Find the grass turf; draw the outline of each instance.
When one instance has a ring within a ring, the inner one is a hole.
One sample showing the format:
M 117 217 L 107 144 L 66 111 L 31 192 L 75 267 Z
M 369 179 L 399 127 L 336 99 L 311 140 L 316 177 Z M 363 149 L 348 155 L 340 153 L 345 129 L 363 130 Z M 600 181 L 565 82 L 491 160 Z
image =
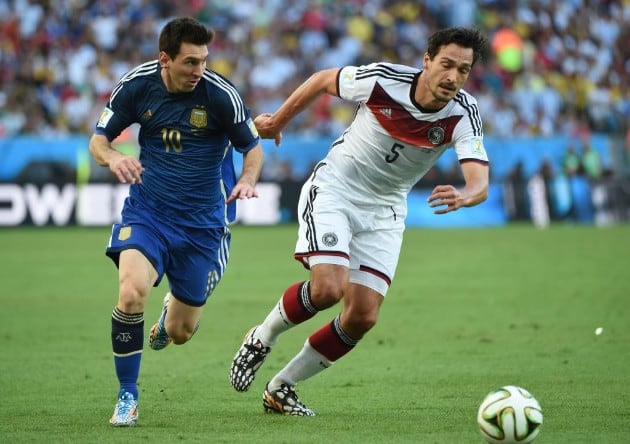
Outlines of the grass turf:
M 0 442 L 70 442 L 363 443 L 483 443 L 475 422 L 476 409 L 487 392 L 505 384 L 521 385 L 531 391 L 542 404 L 545 419 L 537 443 L 625 443 L 630 422 L 630 338 L 629 307 L 630 226 L 602 228 L 563 225 L 540 231 L 528 226 L 463 230 L 408 229 L 396 278 L 381 311 L 379 323 L 352 353 L 321 374 L 297 387 L 301 399 L 319 414 L 313 418 L 291 418 L 264 414 L 260 398 L 265 382 L 297 352 L 308 335 L 337 314 L 333 309 L 283 335 L 248 393 L 237 393 L 228 385 L 228 366 L 246 330 L 264 317 L 286 286 L 308 276 L 292 256 L 296 226 L 234 227 L 231 261 L 223 280 L 209 301 L 198 333 L 192 342 L 157 352 L 145 348 L 140 377 L 140 420 L 134 429 L 112 429 L 108 424 L 117 391 L 109 336 L 111 311 L 116 300 L 117 278 L 114 266 L 103 254 L 109 229 L 43 228 L 0 230 L 0 272 L 2 309 L 0 313 L 0 344 L 3 356 L 0 365 Z M 166 284 L 152 293 L 145 315 L 145 333 L 157 317 Z M 601 336 L 594 333 L 596 327 L 604 327 Z

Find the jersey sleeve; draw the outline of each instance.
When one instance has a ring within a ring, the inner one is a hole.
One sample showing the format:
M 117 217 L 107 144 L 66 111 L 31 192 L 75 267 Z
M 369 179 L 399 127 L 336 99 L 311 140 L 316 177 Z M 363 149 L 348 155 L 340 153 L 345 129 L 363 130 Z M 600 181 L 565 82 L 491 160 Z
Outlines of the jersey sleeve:
M 455 128 L 454 133 L 454 148 L 459 161 L 474 160 L 488 163 L 489 160 L 485 149 L 484 142 L 482 123 L 476 101 L 469 95 L 464 95 L 456 99 L 463 110 L 463 117 Z
M 455 150 L 459 161 L 474 160 L 485 162 L 489 161 L 483 141 L 483 137 L 474 137 L 456 141 Z
M 116 138 L 126 128 L 135 122 L 134 113 L 134 100 L 132 90 L 132 86 L 129 82 L 125 82 L 121 80 L 114 89 L 107 104 L 101 114 L 96 126 L 95 133 L 106 136 L 110 142 Z
M 360 66 L 347 66 L 342 68 L 339 73 L 338 80 L 338 89 L 340 98 L 350 101 L 357 102 L 366 101 L 369 97 L 371 93 L 378 76 L 376 71 L 377 63 Z
M 260 139 L 256 128 L 248 112 L 246 120 L 235 123 L 231 126 L 228 127 L 228 135 L 230 140 L 236 151 L 244 153 L 250 150 L 256 146 Z
M 260 139 L 249 110 L 245 105 L 240 95 L 234 86 L 225 77 L 211 71 L 210 75 L 214 84 L 218 87 L 221 92 L 218 96 L 220 118 L 230 141 L 236 151 L 244 153 L 252 149 L 258 144 Z

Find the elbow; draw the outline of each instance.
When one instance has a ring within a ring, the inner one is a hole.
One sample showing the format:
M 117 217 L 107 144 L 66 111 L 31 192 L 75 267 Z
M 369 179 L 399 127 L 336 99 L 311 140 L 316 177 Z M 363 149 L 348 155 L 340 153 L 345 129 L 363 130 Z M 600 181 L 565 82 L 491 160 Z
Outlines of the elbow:
M 481 203 L 487 200 L 489 196 L 489 187 L 487 186 L 486 185 L 480 194 L 479 201 L 478 203 Z
M 474 201 L 474 205 L 480 204 L 487 200 L 489 196 L 489 187 L 487 184 L 481 188 L 477 194 L 477 197 L 475 203 Z
M 88 149 L 91 156 L 96 160 L 98 160 L 96 155 L 96 151 L 92 142 L 90 140 L 89 146 L 88 144 Z
M 92 135 L 92 136 L 89 141 L 88 145 L 88 149 L 91 155 L 95 158 L 98 156 L 96 156 L 97 150 L 96 146 L 97 144 L 96 139 L 96 135 Z
M 337 86 L 337 78 L 339 74 L 340 68 L 329 68 L 316 73 L 311 76 L 312 81 L 318 85 L 317 89 L 319 94 L 325 93 L 332 96 L 339 96 L 339 92 Z
M 96 162 L 99 166 L 107 166 L 107 163 L 102 156 L 102 152 L 99 148 L 99 144 L 97 140 L 98 135 L 93 135 L 90 140 L 88 145 L 88 149 L 92 157 Z

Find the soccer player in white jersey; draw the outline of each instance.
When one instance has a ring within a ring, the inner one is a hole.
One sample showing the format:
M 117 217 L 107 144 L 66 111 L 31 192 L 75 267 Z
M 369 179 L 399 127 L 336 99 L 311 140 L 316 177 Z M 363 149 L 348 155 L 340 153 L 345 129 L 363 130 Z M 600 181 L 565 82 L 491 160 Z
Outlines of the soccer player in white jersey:
M 266 384 L 263 397 L 265 411 L 289 415 L 314 416 L 314 412 L 299 400 L 295 391 L 296 384 L 320 372 L 351 351 L 376 322 L 380 308 L 395 273 L 405 227 L 408 193 L 449 147 L 454 147 L 466 182 L 460 189 L 445 183 L 434 188 L 427 202 L 438 215 L 479 204 L 488 197 L 489 165 L 483 142 L 482 125 L 476 100 L 462 89 L 475 63 L 486 51 L 487 41 L 478 31 L 464 28 L 449 28 L 435 33 L 429 38 L 423 69 L 387 63 L 329 69 L 317 72 L 295 90 L 274 114 L 261 114 L 254 120 L 260 135 L 280 142 L 282 128 L 324 92 L 358 104 L 356 116 L 348 128 L 332 145 L 326 157 L 317 164 L 302 189 L 298 206 L 299 230 L 295 256 L 310 272 L 310 280 L 290 285 L 262 323 L 248 332 L 231 365 L 230 382 L 237 391 L 247 391 L 264 360 L 283 332 L 343 300 L 342 312 L 308 337 L 300 352 Z

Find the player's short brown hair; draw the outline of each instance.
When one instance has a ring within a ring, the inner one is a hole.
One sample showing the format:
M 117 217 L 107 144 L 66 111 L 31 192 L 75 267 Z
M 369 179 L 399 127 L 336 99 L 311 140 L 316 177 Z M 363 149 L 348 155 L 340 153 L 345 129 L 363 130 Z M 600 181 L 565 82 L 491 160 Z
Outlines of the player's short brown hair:
M 164 52 L 174 60 L 180 51 L 181 43 L 190 43 L 196 45 L 207 45 L 211 43 L 214 37 L 214 31 L 195 19 L 190 17 L 180 17 L 169 21 L 163 28 L 159 37 L 159 50 Z
M 429 37 L 428 42 L 427 54 L 432 61 L 437 54 L 441 47 L 446 45 L 453 44 L 466 48 L 473 48 L 473 65 L 479 59 L 485 57 L 488 50 L 488 41 L 486 37 L 481 34 L 479 30 L 460 27 L 453 27 L 437 31 Z

